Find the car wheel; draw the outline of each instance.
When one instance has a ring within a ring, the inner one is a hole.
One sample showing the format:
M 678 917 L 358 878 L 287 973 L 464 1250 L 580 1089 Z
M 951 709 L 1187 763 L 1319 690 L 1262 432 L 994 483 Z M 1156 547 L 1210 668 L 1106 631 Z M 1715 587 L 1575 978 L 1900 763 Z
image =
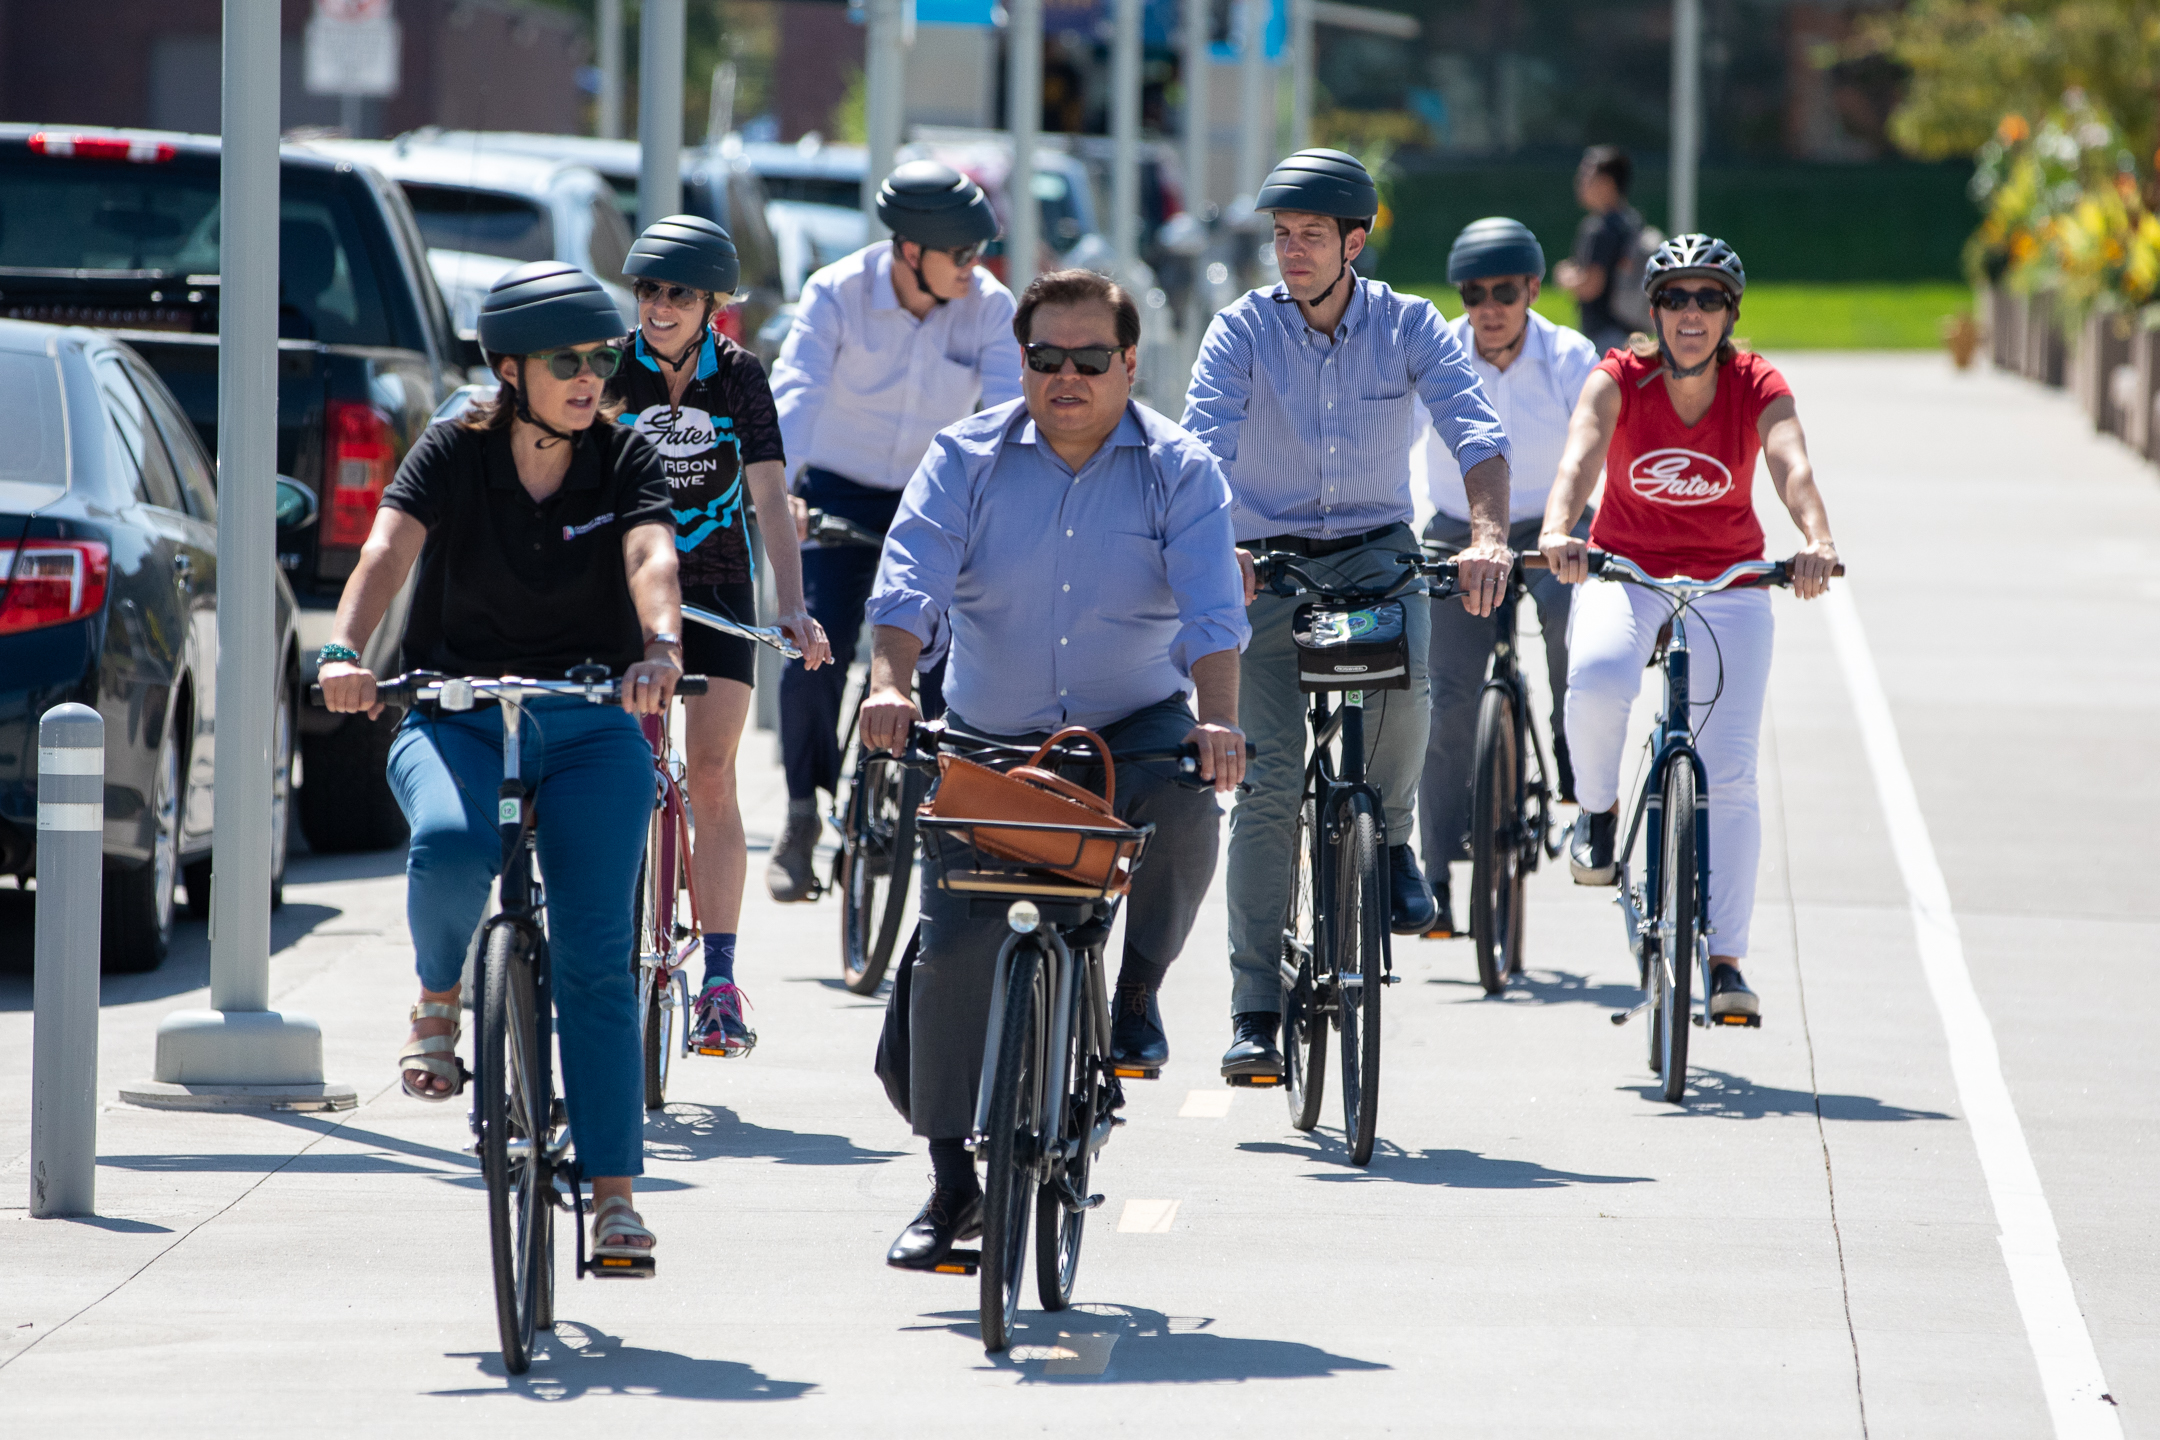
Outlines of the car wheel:
M 127 866 L 108 859 L 105 870 L 101 946 L 104 969 L 119 972 L 139 972 L 157 968 L 169 950 L 174 920 L 175 888 L 180 866 L 178 850 L 181 781 L 184 771 L 180 731 L 187 722 L 185 714 L 177 714 L 161 744 L 155 764 L 151 802 L 154 830 L 151 858 L 146 862 Z
M 387 778 L 388 757 L 398 723 L 391 712 L 374 721 L 355 714 L 328 734 L 306 737 L 303 749 L 304 784 L 300 788 L 300 823 L 311 849 L 324 853 L 380 850 L 404 843 L 407 827 Z

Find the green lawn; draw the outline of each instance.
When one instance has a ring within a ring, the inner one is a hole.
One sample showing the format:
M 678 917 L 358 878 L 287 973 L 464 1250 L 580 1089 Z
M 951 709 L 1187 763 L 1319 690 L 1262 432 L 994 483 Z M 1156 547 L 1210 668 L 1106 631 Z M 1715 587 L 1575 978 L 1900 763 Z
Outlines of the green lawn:
M 1764 282 L 1749 286 L 1737 332 L 1756 350 L 1803 349 L 1931 349 L 1940 345 L 1942 318 L 1971 308 L 1972 292 L 1966 285 L 1944 282 L 1873 284 Z M 1534 308 L 1557 323 L 1573 325 L 1576 317 L 1573 299 L 1550 285 L 1543 290 Z M 1449 317 L 1460 313 L 1460 300 L 1452 288 L 1416 287 L 1414 292 L 1428 297 Z

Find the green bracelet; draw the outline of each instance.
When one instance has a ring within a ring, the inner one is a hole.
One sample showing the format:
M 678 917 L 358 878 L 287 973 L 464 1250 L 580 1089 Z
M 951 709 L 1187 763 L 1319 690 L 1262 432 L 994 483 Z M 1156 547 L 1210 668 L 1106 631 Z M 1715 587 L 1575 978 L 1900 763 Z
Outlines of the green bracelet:
M 318 663 L 323 664 L 335 661 L 348 662 L 359 662 L 360 656 L 356 651 L 344 645 L 333 642 L 323 645 L 318 654 Z

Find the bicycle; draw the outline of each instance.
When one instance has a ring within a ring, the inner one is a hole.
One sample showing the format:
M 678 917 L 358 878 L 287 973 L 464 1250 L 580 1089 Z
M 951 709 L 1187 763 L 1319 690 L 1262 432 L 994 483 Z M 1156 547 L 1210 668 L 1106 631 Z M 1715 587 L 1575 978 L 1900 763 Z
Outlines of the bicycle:
M 1365 776 L 1364 685 L 1399 675 L 1408 684 L 1407 641 L 1398 660 L 1335 665 L 1332 672 L 1312 669 L 1301 645 L 1300 685 L 1312 695 L 1308 719 L 1312 740 L 1300 802 L 1280 961 L 1283 1070 L 1281 1077 L 1231 1076 L 1230 1085 L 1283 1085 L 1294 1128 L 1310 1132 L 1318 1122 L 1325 1086 L 1325 1047 L 1330 1026 L 1339 1034 L 1345 1137 L 1352 1164 L 1367 1165 L 1375 1143 L 1381 1043 L 1381 995 L 1394 982 L 1383 798 Z M 1454 594 L 1455 564 L 1403 555 L 1403 579 L 1379 590 L 1334 586 L 1309 574 L 1295 553 L 1271 552 L 1255 557 L 1256 588 L 1284 598 L 1313 595 L 1312 632 L 1343 648 L 1375 629 L 1374 609 L 1437 579 L 1427 593 L 1442 599 Z
M 1665 698 L 1644 746 L 1650 755 L 1625 836 L 1615 849 L 1617 895 L 1645 999 L 1610 1018 L 1616 1027 L 1647 1010 L 1649 1065 L 1665 1101 L 1678 1104 L 1685 1091 L 1690 1026 L 1730 1025 L 1760 1027 L 1759 1015 L 1709 1016 L 1712 931 L 1704 922 L 1709 906 L 1709 797 L 1702 763 L 1693 745 L 1687 617 L 1695 602 L 1708 594 L 1751 585 L 1789 585 L 1785 562 L 1755 561 L 1734 564 L 1713 580 L 1654 579 L 1627 558 L 1591 549 L 1587 568 L 1593 577 L 1637 585 L 1668 597 L 1674 609 L 1651 663 L 1662 668 Z M 1644 841 L 1641 879 L 1633 879 L 1628 863 L 1639 835 Z M 1533 568 L 1545 564 L 1542 555 L 1524 558 Z
M 1470 930 L 1481 985 L 1487 995 L 1502 995 L 1511 977 L 1522 974 L 1526 881 L 1545 858 L 1558 858 L 1565 841 L 1556 819 L 1548 745 L 1520 666 L 1516 624 L 1521 602 L 1529 595 L 1524 564 L 1517 562 L 1494 616 L 1497 638 L 1479 701 L 1471 776 L 1470 841 L 1472 872 Z M 1455 553 L 1454 547 L 1426 546 L 1429 557 L 1442 560 Z
M 694 819 L 686 789 L 686 767 L 682 755 L 672 747 L 665 716 L 641 716 L 641 727 L 653 754 L 656 795 L 636 892 L 632 966 L 636 982 L 644 1068 L 644 1097 L 647 1110 L 663 1109 L 673 1057 L 692 1051 L 692 1005 L 688 970 L 702 952 L 702 934 L 690 864 Z M 789 659 L 801 655 L 777 628 L 747 626 L 703 608 L 684 605 L 684 620 L 771 647 Z
M 1030 1211 L 1034 1219 L 1037 1295 L 1045 1311 L 1063 1311 L 1072 1301 L 1086 1214 L 1104 1202 L 1088 1188 L 1094 1158 L 1121 1120 L 1122 1085 L 1110 1055 L 1110 1015 L 1102 958 L 1120 902 L 1154 832 L 1152 824 L 1134 829 L 926 817 L 918 820 L 927 863 L 940 888 L 969 894 L 971 916 L 1004 918 L 1010 930 L 996 963 L 970 1149 L 986 1164 L 980 1250 L 952 1250 L 939 1272 L 978 1276 L 981 1332 L 986 1353 L 1002 1352 L 1010 1343 L 1026 1266 Z M 1039 845 L 1048 837 L 1069 837 L 1075 863 L 1090 845 L 1113 847 L 1114 861 L 1104 884 L 1090 884 L 992 854 L 976 842 L 979 832 L 1022 832 Z M 939 748 L 962 751 L 975 759 L 1029 760 L 1036 750 L 1007 746 L 933 722 L 914 725 L 899 763 L 918 775 L 933 773 Z M 1203 789 L 1193 746 L 1109 755 L 1112 765 L 1175 761 L 1179 783 Z M 1060 747 L 1052 754 L 1059 765 L 1101 765 L 1093 751 Z
M 552 994 L 544 888 L 535 870 L 535 799 L 521 777 L 520 746 L 524 699 L 552 696 L 579 697 L 595 705 L 620 703 L 619 682 L 598 665 L 583 665 L 564 681 L 482 676 L 456 678 L 414 671 L 377 684 L 377 697 L 384 705 L 406 708 L 432 703 L 445 712 L 469 711 L 478 701 L 494 701 L 503 708 L 503 777 L 496 796 L 502 852 L 497 911 L 481 923 L 471 1126 L 486 1188 L 497 1321 L 505 1369 L 515 1375 L 529 1370 L 536 1331 L 554 1328 L 554 1214 L 560 1208 L 574 1211 L 577 1276 L 637 1278 L 654 1273 L 651 1257 L 586 1260 L 582 1176 L 569 1155 L 567 1114 L 554 1082 Z M 705 676 L 684 676 L 677 694 L 704 694 Z M 566 1205 L 557 1182 L 566 1183 L 571 1197 Z M 315 685 L 310 700 L 322 704 L 321 686 Z

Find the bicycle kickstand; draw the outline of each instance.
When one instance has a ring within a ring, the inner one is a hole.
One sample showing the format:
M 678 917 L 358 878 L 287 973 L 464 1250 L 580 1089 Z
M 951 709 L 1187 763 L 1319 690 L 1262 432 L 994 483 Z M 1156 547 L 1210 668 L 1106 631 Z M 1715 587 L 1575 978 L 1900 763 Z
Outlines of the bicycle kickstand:
M 1610 1023 L 1617 1027 L 1625 1024 L 1636 1015 L 1648 1009 L 1652 1002 L 1647 998 L 1627 1010 L 1612 1013 L 1609 1017 Z

